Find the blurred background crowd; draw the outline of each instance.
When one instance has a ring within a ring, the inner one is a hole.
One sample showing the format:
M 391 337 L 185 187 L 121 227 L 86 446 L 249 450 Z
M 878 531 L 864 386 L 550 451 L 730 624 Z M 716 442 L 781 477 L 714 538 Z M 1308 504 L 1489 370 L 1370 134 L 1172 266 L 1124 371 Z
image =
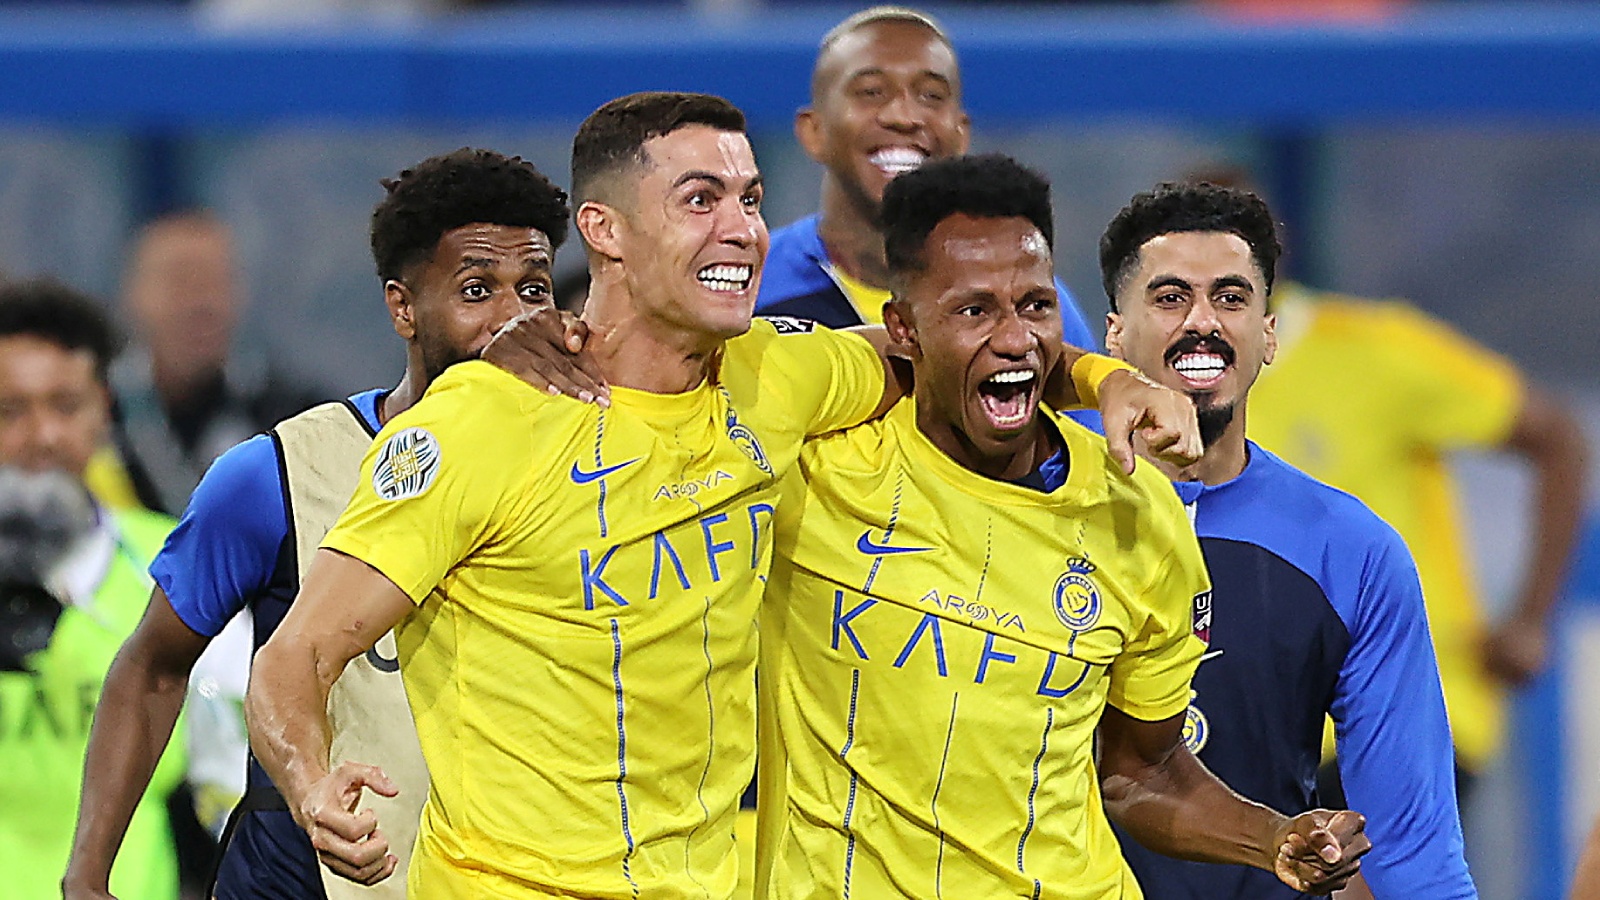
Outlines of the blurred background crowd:
M 1396 322 L 1391 371 L 1372 333 L 1300 367 L 1283 406 L 1309 403 L 1338 430 L 1396 436 L 1350 473 L 1318 472 L 1319 437 L 1288 418 L 1264 443 L 1332 482 L 1415 467 L 1439 495 L 1410 542 L 1460 530 L 1462 543 L 1440 551 L 1486 614 L 1433 625 L 1481 670 L 1480 686 L 1457 688 L 1450 707 L 1463 763 L 1480 778 L 1464 812 L 1473 871 L 1484 898 L 1557 898 L 1600 796 L 1600 533 L 1577 473 L 1584 435 L 1600 436 L 1600 297 L 1593 270 L 1600 246 L 1600 16 L 1594 4 L 1250 0 L 1093 3 L 931 3 L 960 52 L 977 149 L 1004 151 L 1050 175 L 1056 196 L 1058 271 L 1092 325 L 1104 327 L 1094 243 L 1105 223 L 1136 190 L 1198 173 L 1256 183 L 1284 224 L 1297 311 L 1279 327 L 1292 360 L 1294 334 L 1318 334 L 1310 309 Z M 125 338 L 104 375 L 115 399 L 79 460 L 73 432 L 8 444 L 3 432 L 32 413 L 10 395 L 23 355 L 0 361 L 0 466 L 62 468 L 84 479 L 104 507 L 179 513 L 209 462 L 225 448 L 316 402 L 392 381 L 403 363 L 367 253 L 367 220 L 384 178 L 427 156 L 467 144 L 520 154 L 563 183 L 574 125 L 601 101 L 637 89 L 719 92 L 745 109 L 767 185 L 766 216 L 773 229 L 814 211 L 823 173 L 791 134 L 819 37 L 854 7 L 794 0 L 646 0 L 602 6 L 449 0 L 111 0 L 91 4 L 0 3 L 0 277 L 12 282 L 47 277 L 96 299 Z M 243 782 L 236 705 L 250 643 L 243 632 L 217 643 L 190 688 L 186 772 L 164 784 L 196 856 L 189 879 L 203 879 L 205 833 L 216 833 Z M 25 665 L 0 674 L 0 760 L 43 725 Z M 1433 422 L 1382 420 L 1404 405 L 1330 400 L 1363 381 L 1440 410 L 1452 395 L 1460 410 Z M 1539 545 L 1541 517 L 1560 516 L 1562 486 L 1582 517 L 1573 563 Z M 6 820 L 47 814 L 16 801 L 34 772 L 0 763 L 0 859 L 8 858 Z M 41 505 L 35 491 L 0 479 L 0 526 Z M 1348 307 L 1314 291 L 1404 300 L 1405 306 Z M 1548 415 L 1532 436 L 1512 427 L 1527 410 Z M 569 248 L 557 271 L 577 275 L 582 255 Z M 1549 600 L 1521 633 L 1507 625 Z M 1257 402 L 1275 402 L 1270 371 Z M 32 607 L 7 600 L 0 618 Z

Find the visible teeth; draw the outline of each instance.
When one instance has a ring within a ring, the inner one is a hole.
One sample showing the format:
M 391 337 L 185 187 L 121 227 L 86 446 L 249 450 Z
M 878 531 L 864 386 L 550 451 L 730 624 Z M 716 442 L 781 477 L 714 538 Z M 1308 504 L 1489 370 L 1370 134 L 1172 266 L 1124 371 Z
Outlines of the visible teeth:
M 722 264 L 705 267 L 697 275 L 698 280 L 713 290 L 730 292 L 743 290 L 749 285 L 752 275 L 752 267 L 748 265 L 738 265 Z
M 1173 364 L 1173 368 L 1180 373 L 1187 375 L 1193 375 L 1207 377 L 1220 374 L 1227 366 L 1226 360 L 1219 355 L 1211 354 L 1191 354 L 1180 357 Z
M 1004 384 L 1014 384 L 1032 381 L 1035 377 L 1033 372 L 1024 370 L 1001 372 L 991 376 L 988 380 L 992 382 Z
M 926 161 L 928 155 L 917 149 L 904 147 L 892 147 L 882 149 L 872 154 L 868 159 L 873 165 L 890 174 L 898 174 L 918 168 Z

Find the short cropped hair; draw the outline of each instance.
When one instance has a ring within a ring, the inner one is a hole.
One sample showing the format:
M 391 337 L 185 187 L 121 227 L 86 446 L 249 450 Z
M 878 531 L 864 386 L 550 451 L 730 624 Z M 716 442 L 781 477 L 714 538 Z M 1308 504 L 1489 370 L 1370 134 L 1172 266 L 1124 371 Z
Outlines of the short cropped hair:
M 677 92 L 641 92 L 607 102 L 583 121 L 574 137 L 571 160 L 571 174 L 573 193 L 577 204 L 603 199 L 597 195 L 597 184 L 629 167 L 643 166 L 649 162 L 644 146 L 651 139 L 668 135 L 683 127 L 702 124 L 721 131 L 744 133 L 747 123 L 742 112 L 729 101 L 714 95 Z
M 50 342 L 70 351 L 87 350 L 93 358 L 96 377 L 103 385 L 107 384 L 110 364 L 122 345 L 122 337 L 98 301 L 55 280 L 42 279 L 0 284 L 0 337 L 29 336 Z
M 400 279 L 407 269 L 430 258 L 442 236 L 450 230 L 474 223 L 533 228 L 547 236 L 554 250 L 565 240 L 570 213 L 566 194 L 527 161 L 490 150 L 467 148 L 432 157 L 381 183 L 387 194 L 373 211 L 370 230 L 371 248 L 380 280 Z
M 1113 311 L 1117 310 L 1117 290 L 1137 263 L 1141 247 L 1151 239 L 1165 234 L 1195 232 L 1221 232 L 1234 234 L 1247 243 L 1270 294 L 1282 249 L 1269 207 L 1254 192 L 1208 183 L 1162 183 L 1152 191 L 1138 194 L 1111 221 L 1101 238 L 1099 248 L 1102 282 Z
M 817 102 L 824 88 L 820 80 L 820 63 L 830 50 L 844 37 L 862 28 L 884 23 L 902 23 L 920 26 L 928 30 L 954 54 L 955 49 L 946 31 L 932 16 L 912 8 L 898 5 L 879 5 L 852 14 L 828 31 L 821 39 L 811 80 L 811 94 L 813 103 Z
M 1053 221 L 1049 182 L 1044 176 L 999 153 L 950 157 L 933 161 L 894 178 L 886 188 L 880 212 L 888 269 L 897 278 L 925 268 L 925 242 L 940 222 L 959 213 L 982 218 L 1025 218 L 1033 224 L 1053 250 Z

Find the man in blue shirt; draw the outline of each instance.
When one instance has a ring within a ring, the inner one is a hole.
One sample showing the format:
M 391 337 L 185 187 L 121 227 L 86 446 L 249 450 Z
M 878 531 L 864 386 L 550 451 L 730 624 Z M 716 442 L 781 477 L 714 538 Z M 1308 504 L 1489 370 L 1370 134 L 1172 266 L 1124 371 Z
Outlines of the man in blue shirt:
M 1312 808 L 1324 715 L 1334 718 L 1349 807 L 1365 814 L 1373 849 L 1363 862 L 1364 877 L 1377 896 L 1435 900 L 1477 897 L 1465 863 L 1454 789 L 1451 741 L 1415 566 L 1399 536 L 1357 499 L 1312 479 L 1245 439 L 1245 400 L 1257 374 L 1276 352 L 1275 323 L 1266 306 L 1280 249 L 1271 214 L 1253 193 L 1206 185 L 1166 185 L 1136 197 L 1110 223 L 1099 245 L 1103 283 L 1110 300 L 1107 347 L 1156 381 L 1190 395 L 1196 402 L 1205 452 L 1199 463 L 1170 473 L 1191 511 L 1213 581 L 1212 596 L 1195 610 L 1195 631 L 1210 644 L 1196 675 L 1185 732 L 1190 749 L 1232 788 L 1255 801 L 1289 812 Z M 1124 839 L 1123 849 L 1150 900 L 1297 897 L 1267 874 L 1234 866 L 1211 866 L 1162 858 Z
M 302 557 L 318 542 L 353 490 L 363 452 L 381 424 L 419 400 L 433 378 L 455 361 L 477 356 L 501 327 L 521 312 L 552 305 L 550 270 L 555 250 L 565 237 L 569 213 L 565 195 L 527 162 L 488 151 L 464 149 L 427 160 L 385 184 L 387 195 L 373 213 L 372 246 L 393 327 L 407 341 L 407 370 L 396 388 L 355 393 L 338 408 L 319 407 L 233 447 L 213 464 L 191 498 L 183 517 L 149 570 L 156 584 L 144 617 L 112 665 L 94 721 L 72 858 L 62 887 L 68 899 L 108 897 L 105 878 L 127 828 L 128 817 L 174 727 L 194 661 L 241 608 L 253 610 L 258 649 L 280 622 L 297 591 Z M 213 896 L 218 899 L 326 897 L 316 851 L 253 758 L 246 795 L 232 825 Z M 314 418 L 322 429 L 299 439 L 304 482 L 350 481 L 320 523 L 300 507 L 295 460 L 286 436 Z M 373 671 L 398 679 L 392 659 L 368 658 Z M 410 730 L 409 710 L 399 710 L 405 721 L 388 725 Z M 367 890 L 331 881 L 329 890 Z
M 812 74 L 810 105 L 796 113 L 795 135 L 807 154 L 825 167 L 820 212 L 773 232 L 756 305 L 758 315 L 806 318 L 834 328 L 882 323 L 882 307 L 889 298 L 889 278 L 878 214 L 884 191 L 890 179 L 927 161 L 966 153 L 971 125 L 961 103 L 960 72 L 954 49 L 943 29 L 929 16 L 902 6 L 878 6 L 850 16 L 823 37 Z M 1065 286 L 1057 280 L 1066 343 L 1092 349 L 1098 344 Z M 1098 417 L 1092 412 L 1073 415 L 1087 425 L 1098 426 Z

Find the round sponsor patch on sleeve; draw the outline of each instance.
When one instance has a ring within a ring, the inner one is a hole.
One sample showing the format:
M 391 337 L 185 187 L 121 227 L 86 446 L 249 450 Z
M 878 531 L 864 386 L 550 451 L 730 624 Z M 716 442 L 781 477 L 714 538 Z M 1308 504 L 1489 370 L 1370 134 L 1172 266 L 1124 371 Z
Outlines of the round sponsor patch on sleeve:
M 410 427 L 394 434 L 384 443 L 378 455 L 372 478 L 373 489 L 382 500 L 392 501 L 416 497 L 427 491 L 438 474 L 441 455 L 438 441 L 426 428 Z

